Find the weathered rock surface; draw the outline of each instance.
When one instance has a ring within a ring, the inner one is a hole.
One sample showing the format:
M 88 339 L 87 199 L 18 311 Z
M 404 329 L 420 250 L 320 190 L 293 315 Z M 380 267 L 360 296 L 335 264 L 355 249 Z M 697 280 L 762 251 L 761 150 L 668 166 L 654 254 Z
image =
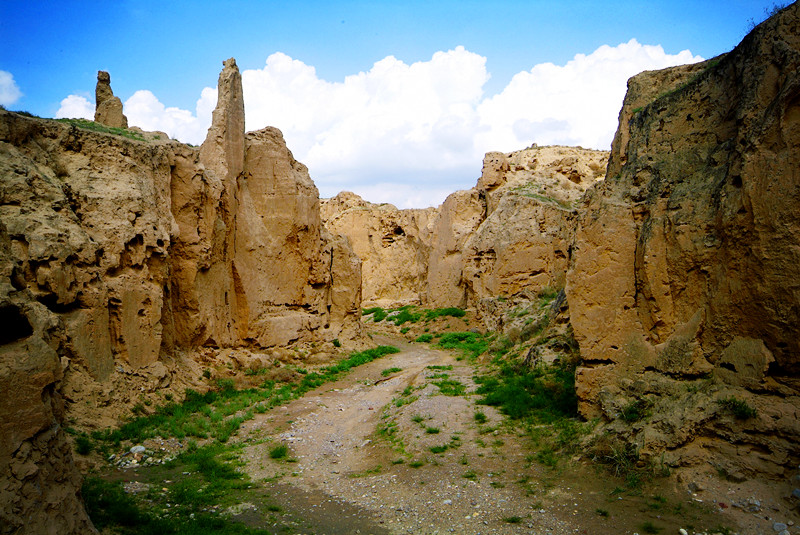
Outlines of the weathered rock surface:
M 321 201 L 321 214 L 326 227 L 335 233 L 346 235 L 355 253 L 362 262 L 362 298 L 366 306 L 382 306 L 389 307 L 402 304 L 420 302 L 425 281 L 432 223 L 438 213 L 436 208 L 400 210 L 389 204 L 376 205 L 368 202 L 351 192 L 341 192 L 337 196 Z
M 669 452 L 693 442 L 694 462 L 719 462 L 727 473 L 780 473 L 788 463 L 797 463 L 798 427 L 800 351 L 800 174 L 800 8 L 796 3 L 758 27 L 730 53 L 703 64 L 638 75 L 630 81 L 609 166 L 609 178 L 586 196 L 580 219 L 567 286 L 572 322 L 584 362 L 576 381 L 583 415 L 615 418 L 622 407 L 636 401 L 654 405 L 653 421 L 638 426 L 635 440 L 645 453 Z M 734 420 L 716 400 L 732 395 L 756 409 L 758 417 Z
M 127 118 L 123 113 L 123 106 L 121 101 L 118 97 L 114 96 L 110 84 L 110 76 L 108 72 L 104 71 L 98 71 L 98 77 L 96 88 L 96 98 L 95 121 L 108 126 L 118 128 L 128 128 Z
M 462 306 L 478 307 L 491 327 L 497 327 L 497 313 L 488 309 L 490 301 L 524 292 L 534 295 L 544 287 L 564 287 L 568 253 L 576 221 L 573 205 L 588 187 L 603 178 L 608 156 L 607 152 L 568 147 L 533 147 L 512 153 L 488 153 L 484 160 L 483 171 L 475 188 L 454 193 L 437 209 L 398 210 L 392 205 L 374 205 L 347 191 L 323 202 L 322 214 L 327 227 L 348 237 L 363 263 L 364 304 L 386 306 L 418 302 L 433 307 Z
M 241 79 L 233 59 L 227 61 L 220 77 L 219 102 L 206 143 L 199 149 L 166 140 L 146 142 L 84 130 L 54 121 L 28 118 L 0 110 L 0 318 L 4 326 L 0 347 L 0 520 L 1 533 L 84 533 L 92 530 L 77 495 L 79 479 L 61 423 L 66 415 L 82 429 L 111 425 L 145 394 L 168 388 L 180 393 L 200 375 L 200 366 L 190 358 L 196 348 L 267 348 L 295 341 L 321 341 L 360 335 L 360 263 L 345 238 L 331 235 L 321 227 L 318 194 L 305 166 L 295 161 L 276 128 L 245 134 Z M 83 408 L 89 399 L 93 410 Z

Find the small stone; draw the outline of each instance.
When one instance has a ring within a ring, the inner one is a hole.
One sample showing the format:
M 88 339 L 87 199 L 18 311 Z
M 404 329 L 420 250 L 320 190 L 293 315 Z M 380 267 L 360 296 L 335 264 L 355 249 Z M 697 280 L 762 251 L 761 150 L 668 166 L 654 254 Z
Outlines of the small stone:
M 781 532 L 786 530 L 788 526 L 784 523 L 780 522 L 775 522 L 773 525 L 773 530 L 777 532 Z
M 681 528 L 679 530 L 679 535 L 688 535 L 687 529 Z
M 140 454 L 144 453 L 147 449 L 143 446 L 142 445 L 138 445 L 131 447 L 130 450 L 129 450 L 131 454 Z
M 452 500 L 448 499 L 446 499 L 442 502 L 444 505 L 448 505 L 452 504 Z

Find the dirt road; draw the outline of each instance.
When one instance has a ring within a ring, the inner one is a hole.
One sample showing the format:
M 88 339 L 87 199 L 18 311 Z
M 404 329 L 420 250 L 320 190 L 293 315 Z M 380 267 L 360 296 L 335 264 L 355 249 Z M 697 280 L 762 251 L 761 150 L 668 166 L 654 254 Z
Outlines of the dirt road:
M 685 522 L 698 519 L 706 513 L 687 509 L 676 515 L 666 514 L 676 498 L 670 489 L 658 489 L 658 498 L 648 502 L 648 495 L 634 496 L 610 493 L 614 483 L 595 465 L 567 466 L 578 462 L 566 458 L 559 469 L 546 468 L 532 462 L 532 450 L 523 437 L 492 408 L 476 404 L 474 367 L 446 352 L 392 338 L 375 336 L 375 343 L 398 346 L 402 351 L 356 368 L 344 379 L 324 386 L 295 401 L 245 423 L 240 433 L 251 445 L 244 450 L 245 469 L 255 481 L 263 481 L 272 498 L 307 522 L 297 533 L 458 533 L 462 534 L 517 533 L 557 534 L 578 533 L 633 533 L 644 518 L 653 518 L 652 524 L 675 533 Z M 268 452 L 281 443 L 289 446 L 288 456 L 273 460 Z

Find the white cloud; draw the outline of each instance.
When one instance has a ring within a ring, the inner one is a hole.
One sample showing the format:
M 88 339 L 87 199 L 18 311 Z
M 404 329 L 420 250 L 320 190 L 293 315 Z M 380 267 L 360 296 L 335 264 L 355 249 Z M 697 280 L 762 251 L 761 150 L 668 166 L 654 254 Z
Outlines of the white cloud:
M 374 64 L 370 70 L 346 77 L 342 82 L 329 82 L 318 77 L 315 68 L 280 52 L 269 55 L 263 68 L 242 71 L 247 130 L 255 130 L 270 125 L 281 129 L 295 157 L 306 164 L 323 197 L 332 196 L 342 190 L 351 190 L 374 202 L 390 202 L 400 207 L 437 205 L 451 191 L 472 187 L 479 176 L 483 154 L 490 150 L 514 151 L 534 143 L 578 145 L 608 149 L 613 136 L 628 77 L 643 71 L 702 60 L 686 50 L 674 55 L 666 54 L 661 46 L 642 45 L 633 40 L 614 47 L 604 45 L 588 55 L 580 54 L 561 67 L 550 63 L 536 65 L 529 71 L 517 73 L 500 94 L 485 99 L 483 88 L 489 78 L 485 58 L 461 47 L 434 54 L 430 60 L 407 64 L 390 55 Z M 193 112 L 163 105 L 150 91 L 139 90 L 124 104 L 129 123 L 150 130 L 161 130 L 182 141 L 198 144 L 204 140 L 216 99 L 216 88 L 204 88 Z M 80 104 L 71 95 L 61 103 Z
M 135 125 L 147 131 L 162 131 L 179 140 L 197 145 L 203 142 L 211 122 L 211 116 L 217 100 L 217 89 L 204 88 L 196 105 L 195 113 L 175 107 L 165 107 L 152 92 L 145 90 L 136 91 L 123 105 L 123 110 L 128 119 L 129 125 Z
M 23 95 L 16 83 L 11 73 L 0 69 L 0 105 L 7 106 L 12 105 Z
M 61 101 L 59 110 L 56 113 L 55 118 L 80 118 L 92 120 L 94 119 L 95 106 L 89 100 L 82 96 L 76 95 L 70 95 Z
M 590 55 L 578 54 L 563 67 L 548 63 L 537 65 L 529 71 L 517 73 L 501 93 L 482 102 L 478 108 L 481 124 L 489 128 L 476 135 L 477 144 L 488 150 L 512 151 L 532 143 L 577 145 L 608 150 L 617 126 L 618 114 L 625 94 L 627 79 L 639 72 L 700 61 L 704 59 L 685 50 L 675 55 L 666 54 L 661 46 L 642 45 L 633 39 L 614 48 L 604 44 Z

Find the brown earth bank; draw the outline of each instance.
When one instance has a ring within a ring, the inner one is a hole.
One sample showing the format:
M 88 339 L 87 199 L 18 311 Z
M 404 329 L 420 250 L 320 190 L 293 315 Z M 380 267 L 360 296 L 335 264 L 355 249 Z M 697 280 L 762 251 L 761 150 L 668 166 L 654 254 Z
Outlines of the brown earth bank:
M 285 385 L 368 344 L 362 335 L 361 298 L 370 307 L 365 324 L 400 338 L 404 351 L 354 371 L 356 382 L 335 383 L 281 409 L 234 407 L 182 425 L 180 433 L 201 438 L 201 454 L 221 443 L 230 463 L 241 456 L 253 478 L 285 476 L 272 483 L 299 512 L 287 530 L 341 509 L 377 532 L 511 532 L 515 530 L 604 532 L 607 512 L 617 530 L 689 529 L 688 512 L 698 531 L 726 524 L 744 533 L 795 532 L 800 492 L 800 386 L 797 381 L 800 313 L 800 175 L 800 7 L 793 3 L 757 27 L 733 51 L 707 62 L 632 77 L 611 153 L 566 147 L 532 147 L 513 153 L 488 153 L 476 188 L 452 194 L 440 208 L 408 211 L 373 205 L 346 192 L 321 204 L 306 167 L 295 160 L 276 128 L 245 133 L 241 78 L 234 60 L 226 61 L 219 80 L 219 102 L 206 140 L 199 149 L 170 140 L 163 134 L 125 128 L 106 74 L 98 74 L 97 102 L 109 102 L 105 122 L 43 120 L 0 110 L 0 432 L 0 533 L 92 533 L 79 490 L 82 470 L 104 466 L 107 456 L 74 454 L 73 446 L 91 450 L 87 432 L 112 429 L 131 415 L 160 415 L 158 407 L 231 394 L 236 387 Z M 491 362 L 524 377 L 541 372 L 547 392 L 561 395 L 558 370 L 572 370 L 577 411 L 563 427 L 587 432 L 557 447 L 542 438 L 545 430 L 520 432 L 487 407 L 484 424 L 475 420 L 473 367 Z M 662 471 L 671 477 L 608 501 L 608 478 L 591 460 L 609 461 L 631 473 Z M 482 348 L 484 360 L 465 362 L 412 341 L 448 331 Z M 465 395 L 447 396 L 430 366 L 453 366 L 446 375 L 466 388 Z M 469 308 L 467 317 L 433 316 L 404 323 L 397 316 Z M 274 460 L 257 442 L 286 444 L 294 462 Z M 265 527 L 265 519 L 240 500 L 229 513 Z M 181 451 L 171 435 L 147 437 L 147 448 Z M 115 451 L 114 465 L 135 466 L 137 452 Z M 91 436 L 107 448 L 118 447 L 111 432 Z M 522 455 L 528 440 L 539 441 L 531 461 Z M 163 495 L 190 497 L 187 482 Z M 246 449 L 234 455 L 224 444 L 230 437 Z M 402 371 L 376 377 L 386 362 Z M 233 485 L 231 500 L 248 491 Z M 347 533 L 346 519 L 330 528 Z M 629 497 L 635 505 L 614 510 Z M 169 476 L 189 480 L 193 471 Z
M 271 128 L 245 134 L 241 79 L 234 60 L 227 60 L 219 80 L 219 101 L 207 139 L 200 149 L 172 141 L 160 134 L 106 127 L 91 122 L 42 120 L 0 110 L 0 309 L 4 332 L 0 349 L 0 515 L 3 533 L 82 532 L 90 528 L 77 495 L 79 479 L 63 429 L 64 424 L 88 431 L 112 425 L 138 405 L 181 395 L 185 387 L 198 385 L 205 353 L 237 352 L 239 359 L 273 359 L 274 349 L 292 344 L 331 343 L 360 337 L 360 263 L 345 240 L 326 231 L 320 223 L 318 193 L 304 166 L 294 160 L 278 130 Z M 107 80 L 99 77 L 98 94 Z

